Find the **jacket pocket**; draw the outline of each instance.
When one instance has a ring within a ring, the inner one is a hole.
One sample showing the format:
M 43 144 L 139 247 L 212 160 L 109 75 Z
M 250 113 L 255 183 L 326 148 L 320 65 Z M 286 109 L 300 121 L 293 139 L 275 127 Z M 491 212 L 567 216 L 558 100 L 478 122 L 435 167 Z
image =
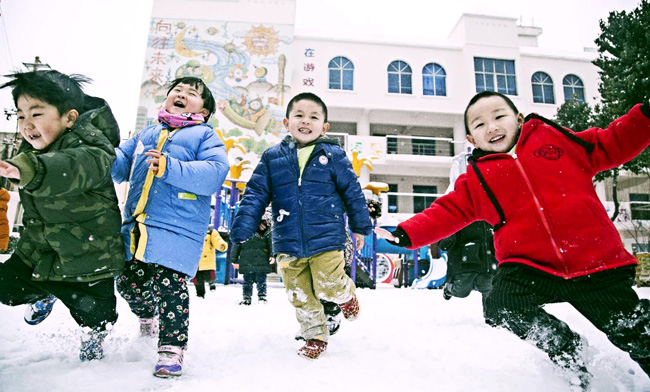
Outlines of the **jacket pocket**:
M 461 254 L 461 262 L 464 264 L 471 264 L 480 262 L 480 249 L 479 244 L 472 242 L 466 244 L 462 247 Z

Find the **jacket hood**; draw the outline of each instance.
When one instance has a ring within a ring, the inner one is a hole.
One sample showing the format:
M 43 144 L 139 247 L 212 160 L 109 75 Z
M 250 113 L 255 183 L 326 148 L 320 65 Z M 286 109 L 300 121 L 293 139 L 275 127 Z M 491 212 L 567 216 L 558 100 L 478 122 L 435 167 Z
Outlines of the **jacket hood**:
M 101 131 L 109 140 L 114 147 L 119 146 L 120 140 L 120 131 L 116 120 L 108 104 L 104 99 L 90 96 L 86 96 L 84 102 L 84 110 L 79 117 L 73 128 L 82 127 L 89 123 Z

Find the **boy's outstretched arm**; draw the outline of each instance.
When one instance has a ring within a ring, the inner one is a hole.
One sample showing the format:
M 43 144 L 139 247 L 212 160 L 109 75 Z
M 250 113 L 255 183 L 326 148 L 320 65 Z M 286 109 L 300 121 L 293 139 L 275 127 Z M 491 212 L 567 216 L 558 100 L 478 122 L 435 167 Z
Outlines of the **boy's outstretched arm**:
M 10 164 L 4 161 L 0 161 L 0 176 L 2 177 L 16 179 L 20 180 L 20 172 L 17 167 Z

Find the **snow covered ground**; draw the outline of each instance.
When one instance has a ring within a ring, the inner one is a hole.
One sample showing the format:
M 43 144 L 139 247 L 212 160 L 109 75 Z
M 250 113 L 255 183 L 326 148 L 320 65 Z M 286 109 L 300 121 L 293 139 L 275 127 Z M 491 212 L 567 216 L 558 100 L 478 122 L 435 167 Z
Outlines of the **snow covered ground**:
M 439 290 L 396 289 L 391 286 L 357 290 L 361 306 L 361 317 L 352 323 L 344 321 L 339 333 L 331 338 L 328 350 L 318 361 L 308 361 L 296 355 L 295 350 L 302 345 L 293 339 L 298 326 L 280 283 L 273 283 L 269 289 L 269 304 L 240 307 L 241 285 L 218 286 L 216 291 L 208 292 L 205 300 L 196 297 L 192 286 L 190 336 L 189 347 L 185 359 L 185 374 L 178 379 L 158 379 L 151 375 L 156 360 L 156 343 L 154 339 L 144 339 L 137 336 L 138 322 L 120 297 L 118 307 L 120 317 L 105 344 L 105 360 L 81 364 L 78 359 L 79 333 L 66 308 L 60 303 L 56 304 L 52 315 L 39 326 L 29 326 L 23 322 L 24 306 L 14 307 L 0 306 L 1 333 L 0 338 L 0 392 L 34 391 L 63 392 L 88 391 L 100 392 L 135 391 L 310 391 L 474 391 L 511 391 L 542 392 L 571 390 L 566 375 L 556 370 L 543 353 L 508 332 L 485 326 L 482 317 L 480 294 L 474 293 L 467 298 L 444 301 Z M 605 337 L 568 305 L 559 304 L 546 307 L 590 340 L 589 368 L 595 376 L 592 391 L 650 391 L 650 380 L 628 356 L 611 345 Z M 650 299 L 650 288 L 637 289 L 642 297 Z

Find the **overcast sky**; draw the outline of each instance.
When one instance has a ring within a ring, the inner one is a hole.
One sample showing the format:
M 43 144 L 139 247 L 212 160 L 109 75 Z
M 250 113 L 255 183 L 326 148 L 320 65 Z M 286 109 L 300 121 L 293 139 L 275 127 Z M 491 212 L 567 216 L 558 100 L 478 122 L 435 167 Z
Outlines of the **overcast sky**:
M 134 126 L 149 21 L 153 0 L 0 0 L 0 75 L 23 69 L 22 62 L 32 62 L 36 54 L 53 68 L 65 73 L 82 73 L 95 80 L 86 92 L 106 99 L 111 106 L 125 135 Z M 370 39 L 416 43 L 443 43 L 463 12 L 519 18 L 524 25 L 533 25 L 543 28 L 543 33 L 539 38 L 539 46 L 544 49 L 566 51 L 582 51 L 584 47 L 594 47 L 594 40 L 600 32 L 598 21 L 607 17 L 610 11 L 628 11 L 638 6 L 638 0 L 447 0 L 297 0 L 295 31 L 296 35 Z M 0 91 L 0 109 L 14 107 L 8 91 Z M 15 129 L 15 123 L 6 121 L 3 115 L 0 120 L 0 131 L 9 131 Z

